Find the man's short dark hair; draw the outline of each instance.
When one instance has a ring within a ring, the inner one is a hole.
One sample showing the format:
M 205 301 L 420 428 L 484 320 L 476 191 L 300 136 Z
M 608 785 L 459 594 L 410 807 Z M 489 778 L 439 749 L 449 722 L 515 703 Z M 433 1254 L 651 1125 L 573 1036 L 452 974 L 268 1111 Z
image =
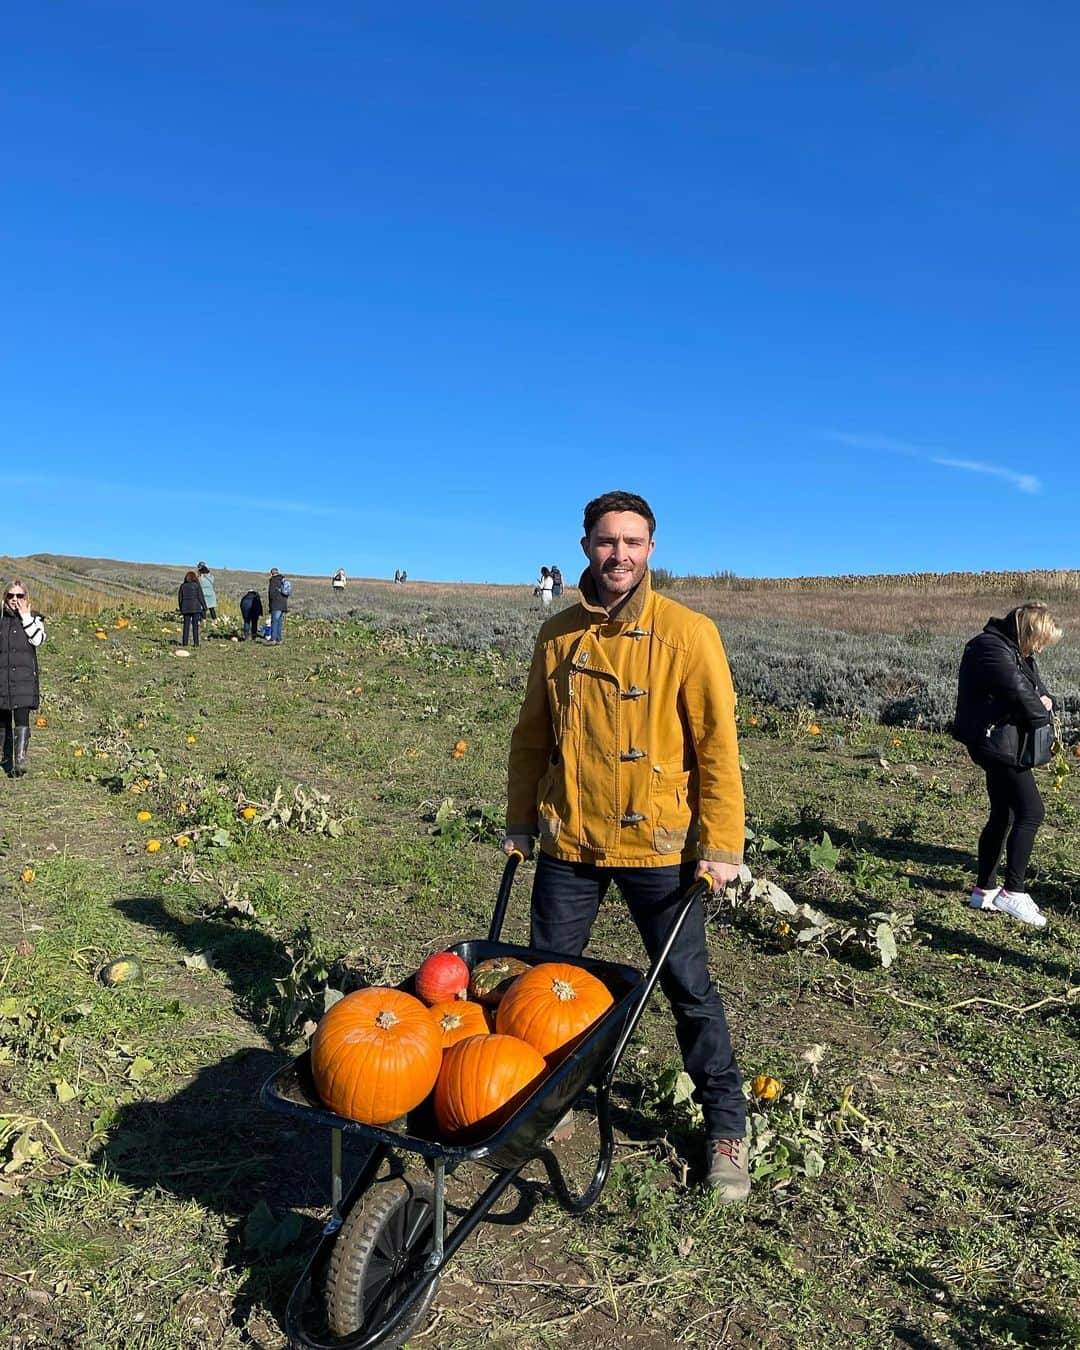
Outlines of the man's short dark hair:
M 654 535 L 656 524 L 655 516 L 645 499 L 639 495 L 623 491 L 611 491 L 591 500 L 586 506 L 584 512 L 584 534 L 588 536 L 596 522 L 604 515 L 610 512 L 633 512 L 643 517 L 648 525 L 650 538 Z

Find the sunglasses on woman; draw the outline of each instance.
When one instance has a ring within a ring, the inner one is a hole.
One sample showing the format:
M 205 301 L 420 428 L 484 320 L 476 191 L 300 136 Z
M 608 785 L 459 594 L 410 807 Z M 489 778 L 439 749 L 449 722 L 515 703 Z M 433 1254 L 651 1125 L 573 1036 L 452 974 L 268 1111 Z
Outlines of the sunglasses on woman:
M 5 594 L 5 600 L 12 599 L 26 598 L 26 592 L 10 592 Z

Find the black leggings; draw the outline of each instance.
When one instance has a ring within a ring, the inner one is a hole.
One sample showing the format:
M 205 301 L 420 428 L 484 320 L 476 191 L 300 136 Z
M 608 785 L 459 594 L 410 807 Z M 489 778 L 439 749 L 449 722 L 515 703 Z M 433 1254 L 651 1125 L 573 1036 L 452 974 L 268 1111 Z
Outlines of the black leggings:
M 5 733 L 11 728 L 12 724 L 17 727 L 29 727 L 31 709 L 27 707 L 20 707 L 12 709 L 0 709 L 0 727 Z
M 978 886 L 983 889 L 992 888 L 1003 848 L 1006 856 L 1004 887 L 1010 891 L 1024 891 L 1026 872 L 1036 834 L 1045 817 L 1045 809 L 1031 770 L 997 763 L 984 764 L 987 791 L 991 808 L 989 818 L 980 836 L 978 848 Z
M 193 638 L 192 645 L 199 647 L 199 628 L 201 616 L 197 614 L 185 614 L 183 616 L 183 646 L 189 645 L 189 641 Z

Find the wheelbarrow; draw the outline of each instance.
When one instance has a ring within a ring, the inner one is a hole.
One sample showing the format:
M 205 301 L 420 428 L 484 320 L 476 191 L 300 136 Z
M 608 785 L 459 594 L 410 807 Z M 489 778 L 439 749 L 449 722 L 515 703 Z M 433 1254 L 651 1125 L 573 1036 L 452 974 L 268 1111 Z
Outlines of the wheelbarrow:
M 507 944 L 499 940 L 513 879 L 522 855 L 515 852 L 506 862 L 487 939 L 464 940 L 450 948 L 470 966 L 495 956 L 513 956 L 531 965 L 553 960 L 573 962 L 599 978 L 611 992 L 614 1001 L 573 1050 L 492 1135 L 464 1147 L 441 1141 L 423 1110 L 410 1114 L 402 1129 L 363 1124 L 338 1115 L 322 1104 L 314 1088 L 309 1050 L 271 1076 L 260 1091 L 261 1104 L 279 1113 L 330 1129 L 331 1217 L 287 1304 L 286 1330 L 292 1350 L 370 1350 L 400 1346 L 423 1325 L 448 1261 L 529 1162 L 542 1162 L 557 1200 L 569 1213 L 581 1214 L 596 1201 L 606 1184 L 615 1148 L 610 1106 L 611 1087 L 622 1057 L 656 985 L 665 962 L 693 905 L 711 890 L 709 878 L 701 878 L 685 892 L 662 949 L 649 970 Z M 592 1178 L 581 1192 L 571 1190 L 549 1141 L 556 1125 L 588 1087 L 594 1087 L 599 1146 Z M 495 1177 L 473 1204 L 448 1227 L 445 1179 L 466 1161 L 495 1170 Z M 342 1157 L 344 1136 L 364 1141 L 370 1150 L 348 1192 L 344 1194 Z

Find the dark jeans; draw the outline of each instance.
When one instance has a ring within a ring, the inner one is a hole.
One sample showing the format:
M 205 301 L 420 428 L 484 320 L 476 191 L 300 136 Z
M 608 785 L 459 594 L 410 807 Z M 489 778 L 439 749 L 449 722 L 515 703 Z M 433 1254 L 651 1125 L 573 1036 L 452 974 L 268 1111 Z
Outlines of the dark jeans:
M 1009 891 L 1024 891 L 1026 871 L 1037 832 L 1044 819 L 1045 809 L 1031 770 L 993 762 L 983 764 L 990 803 L 990 816 L 979 838 L 977 886 L 984 889 L 992 886 L 1004 845 L 1006 859 L 1004 886 Z
M 217 620 L 217 614 L 216 607 L 208 607 L 207 612 L 207 616 L 212 620 Z
M 540 853 L 532 894 L 531 946 L 576 957 L 583 952 L 601 901 L 614 880 L 625 900 L 652 961 L 667 938 L 678 901 L 693 881 L 695 864 L 634 868 L 602 867 L 556 859 Z M 708 1138 L 742 1138 L 745 1132 L 745 1104 L 741 1076 L 733 1054 L 723 1004 L 709 973 L 703 911 L 699 903 L 693 907 L 660 975 L 660 984 L 671 1005 L 685 1068 L 694 1082 L 705 1119 L 705 1131 Z
M 190 641 L 197 648 L 199 644 L 199 629 L 201 616 L 197 614 L 185 614 L 183 616 L 183 645 L 188 646 Z
M 241 614 L 243 622 L 243 631 L 245 638 L 249 631 L 252 639 L 258 638 L 258 630 L 263 611 L 250 605 L 246 608 L 241 604 Z

